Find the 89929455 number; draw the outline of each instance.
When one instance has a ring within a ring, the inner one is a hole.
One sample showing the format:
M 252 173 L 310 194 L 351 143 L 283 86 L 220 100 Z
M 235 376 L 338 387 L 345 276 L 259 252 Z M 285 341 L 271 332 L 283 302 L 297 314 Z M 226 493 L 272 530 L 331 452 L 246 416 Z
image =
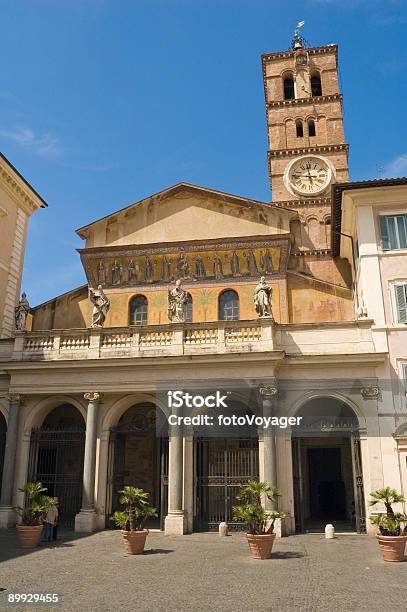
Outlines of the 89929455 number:
M 56 593 L 19 593 L 7 593 L 7 603 L 12 604 L 58 604 L 61 600 L 61 596 Z

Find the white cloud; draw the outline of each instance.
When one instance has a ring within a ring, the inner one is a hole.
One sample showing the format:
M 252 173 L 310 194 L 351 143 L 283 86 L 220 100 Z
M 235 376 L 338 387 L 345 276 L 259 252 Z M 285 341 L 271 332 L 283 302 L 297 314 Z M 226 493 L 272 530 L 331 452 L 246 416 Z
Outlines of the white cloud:
M 403 154 L 392 160 L 384 166 L 384 174 L 386 178 L 390 178 L 407 177 L 407 152 Z
M 0 130 L 0 136 L 11 141 L 12 141 L 18 145 L 31 150 L 41 157 L 50 159 L 58 157 L 62 154 L 62 149 L 58 138 L 48 133 L 36 134 L 31 128 L 23 127 L 19 127 L 13 130 Z

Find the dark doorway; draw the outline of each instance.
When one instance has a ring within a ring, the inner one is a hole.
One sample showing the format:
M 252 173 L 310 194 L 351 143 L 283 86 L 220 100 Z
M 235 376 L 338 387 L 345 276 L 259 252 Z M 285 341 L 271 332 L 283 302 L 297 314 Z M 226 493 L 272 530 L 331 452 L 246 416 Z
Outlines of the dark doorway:
M 195 529 L 200 530 L 216 530 L 220 522 L 226 521 L 231 529 L 243 529 L 244 525 L 234 522 L 232 515 L 232 507 L 237 503 L 236 499 L 240 486 L 251 479 L 259 480 L 258 441 L 257 437 L 235 439 L 227 438 L 197 438 L 196 443 L 196 455 L 197 477 Z
M 33 429 L 31 435 L 28 477 L 28 482 L 40 481 L 47 489 L 47 495 L 59 497 L 59 525 L 69 528 L 73 528 L 76 514 L 80 511 L 82 498 L 84 447 L 85 443 L 85 424 L 81 414 L 74 406 L 66 404 L 57 407 L 49 413 L 40 428 Z
M 113 526 L 109 518 L 112 512 L 120 509 L 119 492 L 124 486 L 129 485 L 139 487 L 149 493 L 150 504 L 158 509 L 158 516 L 147 524 L 147 527 L 158 527 L 163 528 L 163 523 L 167 510 L 168 470 L 168 438 L 165 434 L 160 437 L 156 435 L 156 407 L 152 404 L 139 404 L 128 409 L 121 417 L 116 427 L 111 428 L 109 450 L 109 470 L 107 500 L 108 514 L 106 518 L 106 524 L 109 528 Z
M 308 448 L 309 497 L 310 501 L 310 521 L 325 519 L 334 520 L 346 520 L 346 495 L 345 486 L 342 475 L 341 460 L 341 448 Z

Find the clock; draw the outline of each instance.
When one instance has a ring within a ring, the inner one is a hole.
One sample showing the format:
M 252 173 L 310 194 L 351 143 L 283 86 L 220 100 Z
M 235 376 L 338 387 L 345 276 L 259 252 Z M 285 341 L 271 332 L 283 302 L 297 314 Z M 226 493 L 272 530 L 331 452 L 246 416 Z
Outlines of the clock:
M 333 169 L 329 161 L 322 157 L 313 155 L 296 158 L 288 165 L 284 175 L 284 183 L 291 193 L 297 194 L 303 196 L 317 195 L 325 191 L 332 181 L 333 177 Z

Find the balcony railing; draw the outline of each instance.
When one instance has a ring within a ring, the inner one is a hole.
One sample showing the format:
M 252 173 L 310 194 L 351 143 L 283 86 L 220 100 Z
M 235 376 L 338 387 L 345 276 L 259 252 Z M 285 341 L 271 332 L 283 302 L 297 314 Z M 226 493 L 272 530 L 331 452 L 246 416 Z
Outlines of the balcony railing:
M 288 354 L 355 353 L 374 351 L 370 320 L 329 323 L 276 325 L 269 320 L 265 320 L 178 324 L 154 326 L 135 326 L 123 328 L 58 330 L 27 332 L 16 332 L 13 348 L 9 343 L 10 350 L 9 359 L 21 361 L 98 359 L 119 357 L 170 356 L 212 353 L 229 353 L 283 351 Z

